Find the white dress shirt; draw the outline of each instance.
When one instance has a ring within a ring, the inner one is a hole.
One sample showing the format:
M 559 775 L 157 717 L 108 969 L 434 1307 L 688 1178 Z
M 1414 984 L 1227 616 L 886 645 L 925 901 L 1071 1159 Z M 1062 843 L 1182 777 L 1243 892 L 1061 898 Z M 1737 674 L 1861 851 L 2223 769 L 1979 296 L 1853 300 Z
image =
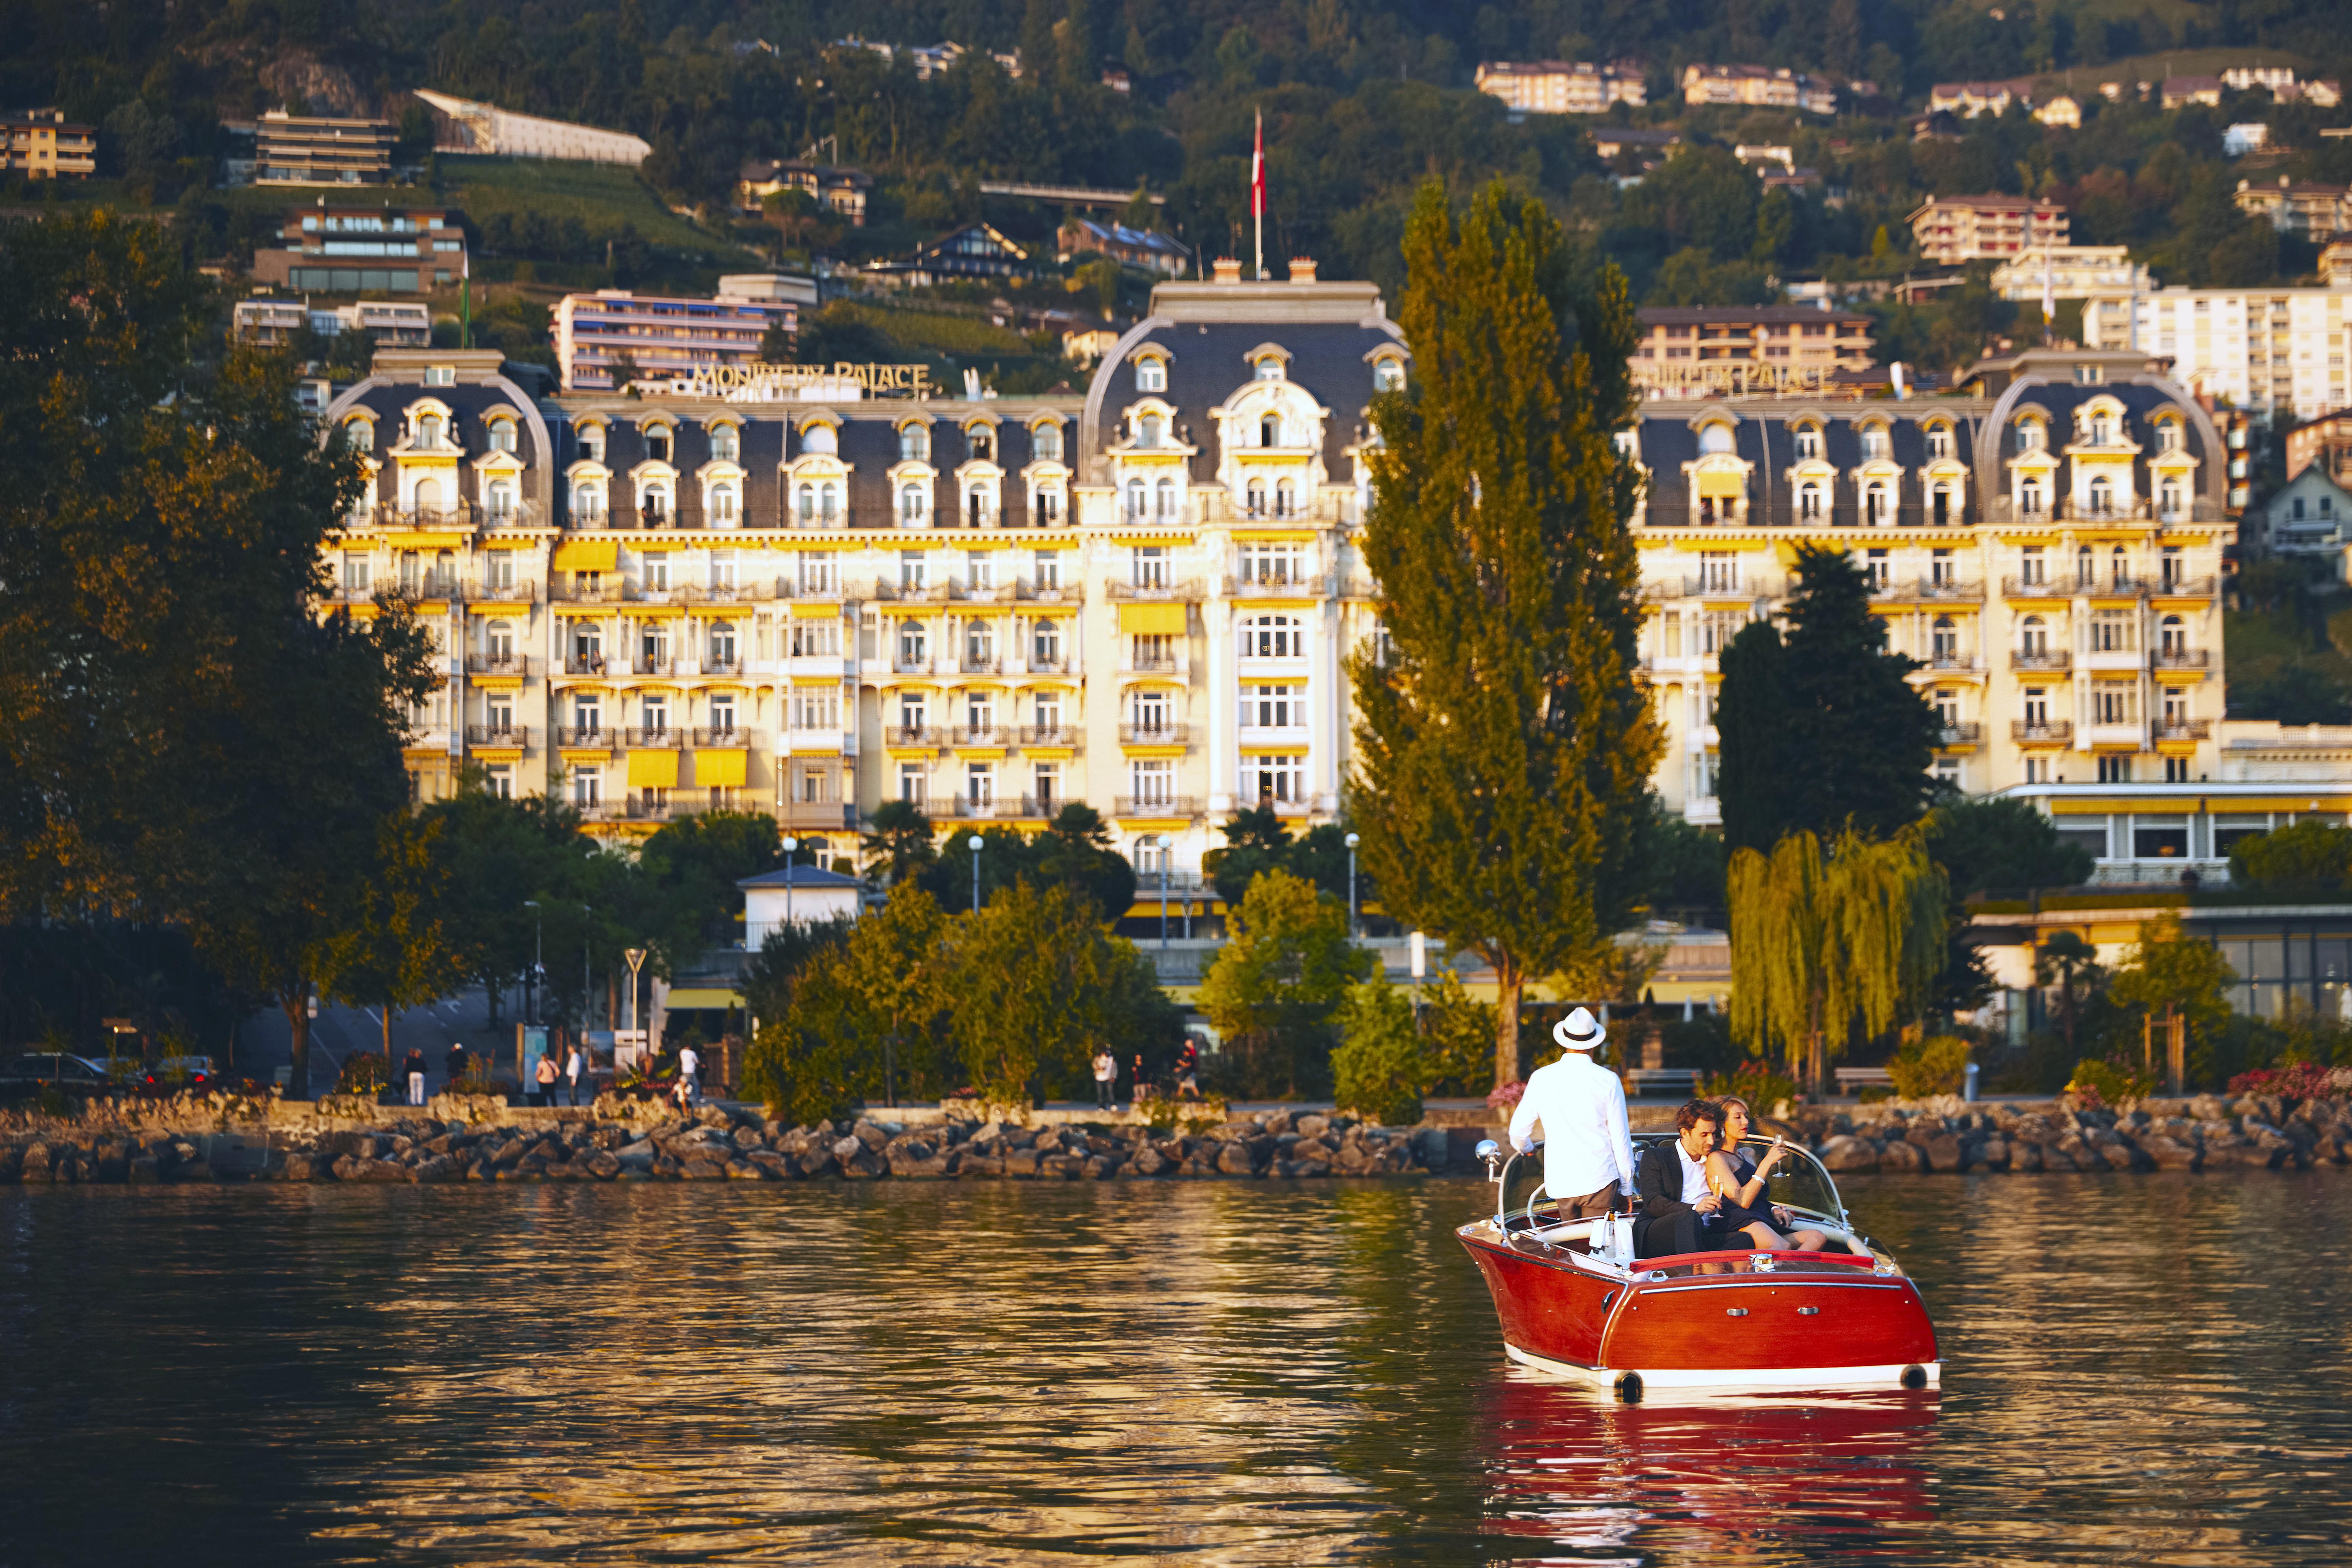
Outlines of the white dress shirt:
M 1622 1084 L 1616 1075 L 1594 1064 L 1587 1053 L 1572 1051 L 1531 1075 L 1511 1121 L 1508 1140 L 1523 1153 L 1532 1147 L 1532 1127 L 1541 1121 L 1545 1137 L 1545 1190 L 1555 1198 L 1564 1200 L 1590 1195 L 1614 1182 L 1622 1197 L 1630 1201 L 1635 1194 L 1634 1164 Z

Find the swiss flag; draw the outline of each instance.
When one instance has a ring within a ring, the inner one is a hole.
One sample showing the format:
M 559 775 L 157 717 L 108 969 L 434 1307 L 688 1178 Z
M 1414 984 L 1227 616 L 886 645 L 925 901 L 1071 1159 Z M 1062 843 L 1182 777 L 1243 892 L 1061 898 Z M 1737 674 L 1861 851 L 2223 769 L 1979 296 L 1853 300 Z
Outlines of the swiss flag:
M 1256 115 L 1252 172 L 1252 207 L 1254 218 L 1263 218 L 1265 189 L 1265 178 L 1262 110 Z

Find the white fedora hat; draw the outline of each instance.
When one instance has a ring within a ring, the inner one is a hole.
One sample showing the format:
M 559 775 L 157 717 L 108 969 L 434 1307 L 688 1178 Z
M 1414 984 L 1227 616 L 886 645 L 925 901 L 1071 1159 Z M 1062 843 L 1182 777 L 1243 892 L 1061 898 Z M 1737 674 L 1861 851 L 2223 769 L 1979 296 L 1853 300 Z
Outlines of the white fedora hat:
M 1605 1042 L 1605 1030 L 1588 1009 L 1579 1006 L 1553 1026 L 1552 1035 L 1555 1041 L 1565 1049 L 1575 1051 L 1592 1051 Z

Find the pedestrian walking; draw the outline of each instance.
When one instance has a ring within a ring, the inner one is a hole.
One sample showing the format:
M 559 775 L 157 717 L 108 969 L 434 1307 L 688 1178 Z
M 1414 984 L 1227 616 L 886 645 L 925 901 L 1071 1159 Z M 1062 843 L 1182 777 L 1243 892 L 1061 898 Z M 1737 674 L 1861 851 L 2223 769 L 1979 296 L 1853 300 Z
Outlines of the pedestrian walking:
M 682 1047 L 679 1055 L 679 1083 L 683 1104 L 689 1105 L 698 1102 L 700 1096 L 698 1075 L 701 1058 L 691 1044 Z
M 425 1091 L 426 1066 L 421 1049 L 412 1048 L 404 1064 L 404 1072 L 408 1093 L 407 1104 L 415 1107 L 425 1105 Z
M 1115 1057 L 1106 1046 L 1098 1048 L 1092 1061 L 1098 1109 L 1108 1110 L 1115 1110 L 1118 1065 Z
M 554 1055 L 543 1052 L 539 1058 L 534 1076 L 535 1086 L 534 1103 L 543 1106 L 552 1106 L 554 1087 L 559 1078 Z
M 451 1044 L 445 1058 L 445 1065 L 449 1089 L 454 1092 L 464 1080 L 467 1071 L 468 1055 L 461 1040 Z
M 1198 1050 L 1196 1042 L 1188 1036 L 1180 1056 L 1177 1069 L 1177 1089 L 1180 1100 L 1197 1100 L 1201 1099 L 1197 1075 L 1198 1066 Z
M 571 1047 L 565 1064 L 564 1074 L 569 1082 L 572 1105 L 576 1109 L 580 1104 L 580 1089 L 585 1067 L 585 1059 L 578 1043 L 574 1042 Z
M 1131 1071 L 1131 1101 L 1139 1106 L 1150 1098 L 1153 1092 L 1152 1086 L 1146 1078 L 1143 1056 L 1139 1052 L 1133 1058 Z

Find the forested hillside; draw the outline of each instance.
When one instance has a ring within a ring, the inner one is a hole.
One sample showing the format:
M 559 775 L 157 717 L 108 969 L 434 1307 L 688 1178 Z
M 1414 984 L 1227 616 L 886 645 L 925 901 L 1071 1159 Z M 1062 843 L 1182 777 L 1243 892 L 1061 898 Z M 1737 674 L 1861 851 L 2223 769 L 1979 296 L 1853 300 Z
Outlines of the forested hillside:
M 2352 180 L 2352 144 L 2316 135 L 2346 114 L 2235 93 L 2218 109 L 2101 100 L 2095 85 L 2258 58 L 2347 77 L 2343 7 L 2322 0 L 2050 0 L 1992 8 L 1974 0 L 1542 0 L 1476 6 L 1401 0 L 872 0 L 761 5 L 703 0 L 429 5 L 401 0 L 19 0 L 0 10 L 0 103 L 53 103 L 101 127 L 104 168 L 134 200 L 193 202 L 190 244 L 248 245 L 255 224 L 201 191 L 224 144 L 218 122 L 284 103 L 326 111 L 399 113 L 408 89 L 430 87 L 646 135 L 656 150 L 643 173 L 654 196 L 729 234 L 723 205 L 740 161 L 810 150 L 872 172 L 878 183 L 868 229 L 793 237 L 853 259 L 905 249 L 958 220 L 984 216 L 1030 238 L 1050 230 L 1050 215 L 982 201 L 981 178 L 1014 177 L 1165 192 L 1162 221 L 1212 253 L 1247 254 L 1250 127 L 1263 110 L 1269 152 L 1269 258 L 1315 254 L 1326 273 L 1397 283 L 1397 239 L 1412 187 L 1433 174 L 1460 184 L 1497 174 L 1553 205 L 1586 257 L 1614 256 L 1654 301 L 1729 303 L 1767 297 L 1777 277 L 1890 275 L 1914 264 L 1903 216 L 1928 193 L 2033 192 L 2074 203 L 2078 242 L 2131 244 L 2168 282 L 2262 282 L 2308 270 L 2311 255 L 2237 212 L 2230 196 L 2250 167 L 2221 158 L 2222 126 L 2261 119 L 2289 152 L 2259 173 Z M 1653 102 L 1626 117 L 1681 132 L 1685 154 L 1621 189 L 1580 121 L 1538 116 L 1517 125 L 1470 83 L 1480 58 L 1629 57 L 1647 62 Z M 2020 112 L 1967 122 L 1958 139 L 1914 141 L 1911 122 L 1934 80 L 2040 73 L 2072 81 L 2090 117 L 2080 131 L 2046 128 Z M 498 219 L 483 252 L 613 279 L 667 243 L 645 223 L 622 232 L 590 210 Z M 1839 117 L 1684 107 L 1671 85 L 1688 60 L 1745 61 L 1831 73 L 1844 89 Z M 1885 311 L 1881 348 L 1890 356 L 1946 364 L 1971 354 L 2015 312 L 1979 289 L 1920 311 Z M 1823 182 L 1809 193 L 1769 192 L 1728 151 L 1741 141 L 1785 142 Z M 851 34 L 905 46 L 953 39 L 974 49 L 951 70 L 922 82 L 908 59 L 824 46 Z M 418 155 L 427 127 L 413 105 L 404 127 Z M 985 51 L 1020 52 L 1017 79 Z M 1105 68 L 1125 70 L 1131 91 L 1105 84 Z M 758 226 L 737 225 L 732 238 L 762 244 Z

